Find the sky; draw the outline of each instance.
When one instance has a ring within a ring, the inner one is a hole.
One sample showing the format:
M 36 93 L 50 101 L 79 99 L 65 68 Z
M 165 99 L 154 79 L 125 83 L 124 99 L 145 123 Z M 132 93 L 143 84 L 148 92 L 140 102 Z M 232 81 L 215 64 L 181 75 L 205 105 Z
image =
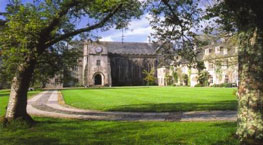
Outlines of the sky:
M 122 41 L 122 37 L 125 37 L 123 38 L 125 42 L 149 42 L 149 38 L 148 37 L 153 31 L 153 30 L 150 25 L 148 19 L 147 21 L 147 17 L 150 17 L 146 14 L 142 16 L 141 19 L 137 20 L 132 20 L 129 25 L 127 30 L 123 29 L 124 30 L 116 30 L 112 29 L 106 32 L 102 33 L 102 35 L 100 36 L 104 37 L 100 40 L 107 41 Z
M 146 14 L 142 16 L 140 20 L 132 20 L 127 30 L 119 30 L 111 29 L 107 31 L 103 32 L 95 31 L 93 32 L 95 36 L 102 37 L 101 41 L 116 41 L 121 42 L 123 37 L 123 41 L 126 42 L 149 42 L 149 37 L 151 32 L 152 33 L 153 31 L 150 26 L 149 21 L 145 18 L 149 16 Z M 5 7 L 9 0 L 0 0 L 0 10 L 1 12 L 4 11 Z M 84 26 L 84 22 L 80 22 L 79 27 Z M 32 1 L 33 0 L 22 0 L 24 3 Z

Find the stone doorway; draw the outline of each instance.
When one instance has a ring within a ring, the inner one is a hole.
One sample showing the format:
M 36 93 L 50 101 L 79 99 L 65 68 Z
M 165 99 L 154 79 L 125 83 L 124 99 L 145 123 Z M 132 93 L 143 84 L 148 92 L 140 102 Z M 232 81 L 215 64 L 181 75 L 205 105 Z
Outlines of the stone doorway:
M 94 78 L 95 85 L 102 85 L 102 78 L 101 74 L 96 74 Z

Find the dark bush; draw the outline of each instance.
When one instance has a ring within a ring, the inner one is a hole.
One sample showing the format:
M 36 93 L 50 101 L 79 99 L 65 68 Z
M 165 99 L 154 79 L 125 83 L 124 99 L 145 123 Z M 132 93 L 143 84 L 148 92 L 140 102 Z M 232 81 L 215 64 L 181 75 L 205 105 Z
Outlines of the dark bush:
M 193 87 L 205 87 L 201 84 L 197 84 Z

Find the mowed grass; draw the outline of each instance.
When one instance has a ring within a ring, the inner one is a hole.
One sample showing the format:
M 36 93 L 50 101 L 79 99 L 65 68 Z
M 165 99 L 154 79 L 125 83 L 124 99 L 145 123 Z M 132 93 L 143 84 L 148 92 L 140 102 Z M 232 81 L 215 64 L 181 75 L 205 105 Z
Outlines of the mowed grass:
M 5 109 L 8 103 L 8 99 L 10 91 L 8 90 L 0 90 L 0 116 L 3 116 L 5 112 L 6 109 Z M 29 91 L 28 93 L 28 97 L 31 97 L 41 92 L 40 90 L 35 90 L 37 91 Z
M 8 128 L 3 128 L 0 124 L 0 144 L 7 145 L 162 145 L 166 144 L 177 145 L 238 145 L 239 143 L 235 137 L 236 126 L 236 122 L 131 122 L 109 121 L 84 121 L 78 120 L 56 119 L 33 117 L 37 122 L 37 124 L 30 128 L 17 124 Z M 5 108 L 8 99 L 9 91 L 5 90 L 0 90 L 0 109 Z M 39 92 L 30 92 L 30 95 L 35 94 Z M 20 128 L 16 127 L 20 126 Z
M 129 122 L 107 121 L 89 121 L 67 120 L 44 118 L 36 118 L 34 119 L 40 122 L 31 128 L 17 129 L 6 129 L 0 128 L 0 144 L 7 145 L 74 145 L 163 145 L 167 144 L 172 145 L 238 145 L 238 142 L 234 135 L 236 128 L 236 123 L 230 122 Z
M 112 88 L 101 88 L 85 89 L 81 89 L 61 90 L 66 103 L 67 104 L 75 107 L 87 109 L 109 111 L 123 111 L 148 112 L 162 112 L 185 111 L 190 111 L 213 110 L 237 110 L 237 101 L 236 97 L 233 92 L 237 88 L 201 88 L 179 87 L 114 87 Z

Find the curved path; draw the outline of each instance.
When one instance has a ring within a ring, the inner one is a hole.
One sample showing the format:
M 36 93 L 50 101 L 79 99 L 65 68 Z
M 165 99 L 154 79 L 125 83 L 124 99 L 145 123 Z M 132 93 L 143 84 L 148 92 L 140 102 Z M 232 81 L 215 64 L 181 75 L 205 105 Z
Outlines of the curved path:
M 93 110 L 85 110 L 71 107 L 66 105 L 61 105 L 58 100 L 61 99 L 59 91 L 45 91 L 28 100 L 28 104 L 27 109 L 28 113 L 35 116 L 47 117 L 62 118 L 78 119 L 89 120 L 105 120 L 128 121 L 214 121 L 219 120 L 232 121 L 236 121 L 236 111 L 204 111 L 182 112 L 171 112 L 157 113 L 135 112 L 105 112 Z

